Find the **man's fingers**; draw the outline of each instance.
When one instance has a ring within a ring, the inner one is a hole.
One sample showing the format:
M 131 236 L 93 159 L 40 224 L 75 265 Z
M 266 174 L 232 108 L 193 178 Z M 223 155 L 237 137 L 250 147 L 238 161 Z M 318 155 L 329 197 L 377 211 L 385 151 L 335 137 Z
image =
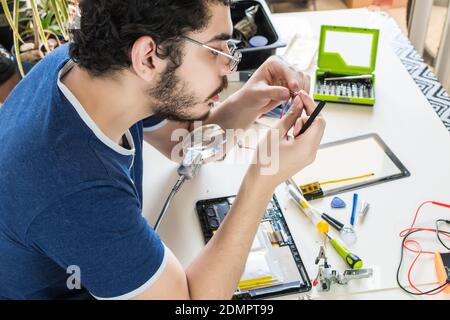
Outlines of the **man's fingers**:
M 298 135 L 302 127 L 306 122 L 309 118 L 309 116 L 305 116 L 301 118 L 300 123 L 296 123 L 296 125 L 294 128 L 294 135 L 297 140 L 302 140 L 306 139 L 315 145 L 320 143 L 324 133 L 326 123 L 323 117 L 316 117 L 309 128 L 305 132 L 299 136 Z
M 304 90 L 309 93 L 310 87 L 310 81 L 308 77 L 309 76 L 307 76 L 301 72 L 296 70 L 292 67 L 288 67 L 286 68 L 285 69 L 285 76 L 287 80 L 289 89 L 294 92 L 299 92 L 300 90 Z
M 308 93 L 310 92 L 311 83 L 311 79 L 309 75 L 305 75 L 305 77 L 306 81 L 305 79 L 304 91 Z
M 304 106 L 306 113 L 308 116 L 312 114 L 316 107 L 316 104 L 310 95 L 309 95 L 304 91 L 300 91 L 300 97 L 304 105 Z M 321 114 L 318 115 L 321 116 Z
M 289 68 L 290 72 L 291 70 L 291 75 L 288 81 L 288 87 L 289 87 L 291 91 L 296 92 L 303 90 L 308 93 L 309 93 L 310 89 L 310 77 L 307 75 L 290 67 Z
M 266 86 L 261 93 L 267 95 L 267 96 L 270 100 L 277 101 L 284 101 L 288 99 L 289 99 L 290 95 L 289 89 L 285 87 L 281 86 Z
M 302 128 L 308 119 L 310 117 L 306 116 L 305 116 L 298 118 L 295 123 L 294 127 L 293 132 L 294 137 L 297 137 L 299 134 Z
M 283 86 L 275 86 L 263 85 L 256 93 L 259 97 L 263 97 L 271 100 L 261 109 L 261 113 L 265 113 L 270 111 L 280 104 L 280 102 L 284 102 L 290 98 L 290 94 L 289 89 Z
M 287 63 L 281 57 L 271 59 L 271 64 L 269 70 L 272 79 L 280 79 L 287 84 L 287 86 L 291 91 L 296 92 L 303 90 L 309 92 L 310 88 L 310 78 L 302 72 L 298 71 Z
M 294 125 L 297 120 L 300 116 L 302 112 L 303 108 L 303 104 L 301 99 L 297 96 L 293 101 L 291 106 L 289 110 L 282 119 L 278 122 L 277 127 L 280 131 L 280 137 L 284 137 L 287 133 Z

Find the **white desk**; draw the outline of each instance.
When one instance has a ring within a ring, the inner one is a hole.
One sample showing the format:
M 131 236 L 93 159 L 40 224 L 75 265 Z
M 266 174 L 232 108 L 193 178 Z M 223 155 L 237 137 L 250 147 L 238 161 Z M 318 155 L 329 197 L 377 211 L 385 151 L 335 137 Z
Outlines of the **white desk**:
M 416 208 L 422 201 L 431 200 L 450 202 L 450 135 L 388 44 L 389 33 L 384 29 L 383 18 L 364 9 L 274 15 L 276 23 L 284 36 L 291 36 L 297 26 L 309 23 L 314 34 L 318 39 L 320 24 L 349 25 L 382 29 L 378 54 L 377 75 L 377 102 L 375 108 L 335 104 L 328 104 L 324 112 L 327 122 L 327 127 L 323 143 L 373 132 L 377 132 L 411 172 L 411 177 L 359 190 L 359 196 L 371 204 L 371 209 L 364 223 L 357 226 L 359 240 L 351 249 L 364 260 L 365 266 L 374 268 L 374 277 L 367 280 L 354 281 L 347 286 L 335 286 L 330 293 L 324 294 L 311 291 L 310 298 L 367 298 L 380 299 L 411 298 L 396 287 L 395 274 L 399 258 L 401 240 L 398 235 L 401 230 L 409 226 Z M 197 200 L 235 194 L 247 166 L 243 164 L 234 164 L 231 156 L 223 162 L 205 165 L 195 180 L 187 182 L 175 197 L 161 226 L 160 233 L 163 240 L 175 253 L 183 265 L 188 265 L 204 245 L 203 238 L 194 205 Z M 144 214 L 153 225 L 167 195 L 176 179 L 176 164 L 167 160 L 147 144 L 144 148 Z M 311 278 L 315 277 L 317 270 L 314 261 L 322 241 L 310 225 L 310 223 L 287 198 L 283 188 L 278 188 L 276 193 L 295 241 Z M 414 279 L 417 284 L 431 284 L 436 281 L 434 267 L 430 257 L 415 268 Z M 424 210 L 419 223 L 428 225 L 438 217 L 450 217 L 450 210 L 429 207 Z M 314 202 L 317 207 L 326 209 L 340 220 L 347 221 L 350 212 L 338 213 L 328 210 L 330 199 L 325 198 Z M 346 266 L 333 250 L 329 249 L 328 254 L 331 265 L 342 271 Z M 352 192 L 341 195 L 350 205 Z M 252 152 L 245 149 L 235 149 L 239 153 Z M 408 257 L 404 262 L 408 265 L 412 260 Z M 300 298 L 297 294 L 285 298 Z

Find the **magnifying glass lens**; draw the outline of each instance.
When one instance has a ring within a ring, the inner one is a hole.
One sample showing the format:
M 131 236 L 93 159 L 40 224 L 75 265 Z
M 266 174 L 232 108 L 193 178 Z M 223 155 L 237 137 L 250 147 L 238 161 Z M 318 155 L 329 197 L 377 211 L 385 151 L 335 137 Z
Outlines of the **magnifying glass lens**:
M 213 124 L 209 124 L 197 128 L 190 133 L 188 137 L 185 138 L 183 145 L 183 149 L 187 151 L 191 150 L 192 151 L 200 152 L 202 155 L 202 161 L 205 162 L 209 160 L 215 159 L 218 157 L 223 156 L 224 152 L 224 147 L 226 140 L 225 132 L 219 125 Z

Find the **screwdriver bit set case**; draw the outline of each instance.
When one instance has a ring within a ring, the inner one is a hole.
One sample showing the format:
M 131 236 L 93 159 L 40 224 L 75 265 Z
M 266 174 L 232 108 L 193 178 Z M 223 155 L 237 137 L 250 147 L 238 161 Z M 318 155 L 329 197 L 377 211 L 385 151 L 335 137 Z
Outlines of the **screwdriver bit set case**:
M 318 55 L 318 66 L 315 76 L 315 85 L 313 97 L 318 101 L 327 101 L 334 102 L 367 105 L 373 106 L 375 103 L 375 76 L 374 72 L 376 65 L 379 35 L 379 29 L 373 29 L 323 25 L 321 28 L 319 52 Z

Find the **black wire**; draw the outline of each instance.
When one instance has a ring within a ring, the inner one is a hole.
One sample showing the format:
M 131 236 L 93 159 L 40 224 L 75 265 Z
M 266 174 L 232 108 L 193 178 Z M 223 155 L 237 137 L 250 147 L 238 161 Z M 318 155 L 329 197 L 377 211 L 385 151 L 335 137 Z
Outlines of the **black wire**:
M 450 249 L 442 240 L 440 236 L 440 232 L 445 233 L 447 233 L 444 231 L 439 229 L 439 222 L 443 222 L 450 223 L 450 221 L 448 220 L 443 219 L 440 219 L 436 220 L 436 230 L 438 231 L 437 234 L 438 241 L 448 250 L 450 250 Z
M 400 280 L 399 281 L 400 274 L 400 270 L 402 265 L 403 259 L 404 248 L 404 244 L 408 237 L 412 234 L 421 231 L 427 231 L 425 230 L 414 230 L 406 234 L 402 241 L 401 248 L 401 252 L 399 265 L 397 270 L 396 279 L 398 286 L 404 291 L 410 294 L 419 296 L 429 294 L 439 290 L 450 283 L 449 281 L 436 288 L 430 290 L 425 292 L 414 292 L 410 291 L 401 285 Z M 450 232 L 442 231 L 438 229 L 436 229 L 433 231 L 440 232 L 450 235 Z
M 166 199 L 162 209 L 160 213 L 154 226 L 154 230 L 157 231 L 166 213 L 171 201 L 174 196 L 178 191 L 185 181 L 186 180 L 186 176 L 185 175 L 181 175 L 177 181 Z

